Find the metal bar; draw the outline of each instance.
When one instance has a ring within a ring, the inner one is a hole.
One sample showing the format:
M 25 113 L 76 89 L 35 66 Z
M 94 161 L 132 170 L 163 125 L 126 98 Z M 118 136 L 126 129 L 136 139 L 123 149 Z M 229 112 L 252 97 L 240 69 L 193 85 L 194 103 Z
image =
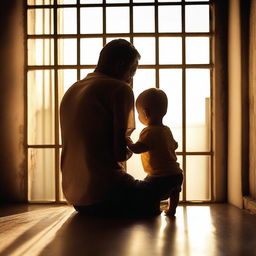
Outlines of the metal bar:
M 159 44 L 158 27 L 158 5 L 155 5 L 155 33 L 156 31 L 155 40 L 155 58 L 156 66 L 155 70 L 156 80 L 156 88 L 159 88 L 160 87 L 159 80 L 159 65 L 158 67 L 159 63 Z M 158 0 L 155 1 L 158 2 Z
M 201 152 L 200 151 L 196 152 L 185 152 L 183 151 L 179 152 L 179 151 L 175 153 L 178 155 L 208 155 L 212 156 L 214 153 L 211 151 L 207 151 L 209 152 L 205 151 Z
M 103 0 L 103 19 L 102 21 L 103 25 L 102 23 L 103 27 L 103 35 L 102 33 L 103 39 L 103 47 L 106 43 L 106 17 L 107 19 L 106 14 L 106 0 Z
M 24 64 L 25 62 L 24 71 L 24 82 L 25 84 L 24 89 L 24 93 L 23 97 L 24 101 L 24 147 L 25 149 L 28 142 L 28 95 L 28 78 L 27 80 L 28 72 L 27 68 L 28 62 L 28 43 L 24 44 Z M 24 185 L 26 192 L 26 198 L 27 202 L 29 200 L 28 195 L 29 197 L 28 184 L 29 175 L 28 166 L 28 152 L 26 149 L 25 156 L 25 178 Z M 27 10 L 24 19 L 24 30 L 25 36 L 28 32 L 27 27 L 28 22 L 27 18 Z M 26 5 L 24 0 L 24 2 L 24 8 Z
M 213 144 L 214 131 L 213 130 L 213 85 L 214 87 L 213 69 L 211 69 L 210 72 L 210 151 L 212 152 L 214 151 Z M 210 173 L 210 183 L 209 181 L 210 187 L 210 194 L 211 198 L 210 199 L 211 201 L 215 201 L 214 194 L 214 155 L 213 153 L 211 158 Z M 210 30 L 211 34 L 215 34 L 212 32 L 215 31 L 214 26 L 214 6 L 210 6 L 209 10 L 210 26 Z M 210 37 L 210 63 L 214 63 L 213 54 L 214 52 L 213 43 L 214 45 L 214 41 L 213 37 Z
M 189 152 L 179 151 L 175 153 L 178 155 L 214 155 L 214 152 L 212 151 L 205 151 Z M 27 145 L 27 148 L 62 148 L 62 145 L 48 144 L 40 144 L 36 145 Z
M 130 37 L 130 41 L 133 45 L 134 41 L 134 35 L 135 33 L 133 31 L 133 7 L 132 0 L 130 0 L 130 34 L 129 32 L 127 36 Z
M 203 69 L 201 68 L 213 69 L 213 64 L 184 64 L 186 65 L 180 64 L 174 64 L 168 65 L 164 64 L 163 66 L 162 64 L 156 65 L 158 64 L 147 65 L 143 64 L 145 65 L 140 65 L 139 64 L 138 69 L 157 69 L 155 68 L 162 69 L 169 69 L 174 68 L 172 69 L 181 68 L 186 68 Z M 27 66 L 27 69 L 30 70 L 35 70 L 54 69 L 76 69 L 78 68 L 83 69 L 87 68 L 88 69 L 92 69 L 96 67 L 96 65 L 90 65 L 83 64 L 79 65 L 43 65 L 37 66 L 33 65 Z
M 55 112 L 55 122 L 54 120 L 55 126 L 55 145 L 59 145 L 59 124 L 58 103 L 58 71 L 55 67 L 54 70 L 54 80 L 55 88 L 54 92 Z M 54 0 L 54 36 L 55 34 L 54 43 L 54 66 L 56 67 L 58 64 L 58 40 L 56 36 L 57 34 L 57 24 L 58 20 L 57 13 L 57 0 Z M 58 202 L 59 200 L 59 149 L 57 146 L 55 149 L 55 201 Z
M 49 144 L 39 144 L 35 145 L 28 145 L 25 147 L 30 148 L 61 148 L 62 146 L 61 145 Z
M 206 2 L 196 1 L 198 2 L 188 2 L 190 1 L 183 3 L 185 2 L 161 2 L 153 3 L 155 2 L 136 3 L 132 3 L 133 6 L 146 6 L 165 5 L 163 6 L 169 5 L 167 6 L 174 5 L 211 5 L 213 4 L 213 0 L 212 1 Z M 27 9 L 49 8 L 53 8 L 55 6 L 58 8 L 86 7 L 100 7 L 103 5 L 101 4 L 55 4 L 52 5 L 50 4 L 46 5 L 27 5 Z M 105 6 L 112 7 L 121 7 L 128 6 L 131 4 L 129 3 L 105 3 Z
M 80 66 L 80 54 L 81 56 L 80 50 L 81 52 L 80 45 L 80 39 L 78 36 L 76 40 L 77 40 L 77 65 Z M 80 19 L 81 21 L 80 16 L 80 7 L 78 4 L 77 11 L 77 34 L 79 37 L 80 33 Z M 80 80 L 80 70 L 81 69 L 77 68 L 77 80 Z M 80 0 L 76 0 L 78 1 L 79 4 L 80 2 Z
M 180 37 L 185 34 L 181 32 L 155 32 L 157 33 L 148 32 L 142 33 L 144 32 L 140 32 L 132 33 L 134 32 L 128 33 L 108 33 L 104 32 L 101 34 L 55 34 L 57 35 L 51 34 L 32 34 L 26 35 L 27 39 L 46 39 L 61 38 L 65 39 L 74 38 L 95 38 L 112 37 L 116 38 L 117 37 L 153 37 L 157 36 L 166 37 Z M 185 33 L 187 37 L 209 37 L 213 36 L 213 32 L 202 32 L 198 33 L 194 32 Z M 130 17 L 132 13 L 130 10 Z M 105 16 L 104 13 L 103 11 L 103 15 Z M 132 25 L 131 27 L 131 31 L 132 29 Z
M 182 151 L 186 153 L 186 70 L 185 66 L 186 60 L 185 49 L 186 51 L 185 38 L 185 9 L 184 0 L 182 0 L 182 48 L 182 65 L 183 63 L 182 70 Z M 187 198 L 186 191 L 186 154 L 184 154 L 182 159 L 183 161 L 183 173 L 184 177 L 183 184 L 183 201 L 186 201 L 186 196 Z

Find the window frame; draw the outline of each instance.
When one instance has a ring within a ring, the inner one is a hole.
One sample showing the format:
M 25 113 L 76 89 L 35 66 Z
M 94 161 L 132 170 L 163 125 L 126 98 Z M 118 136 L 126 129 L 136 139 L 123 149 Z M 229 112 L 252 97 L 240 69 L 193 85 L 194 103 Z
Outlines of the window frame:
M 214 134 L 213 127 L 213 106 L 214 102 L 213 95 L 214 80 L 213 77 L 214 65 L 213 61 L 214 39 L 214 26 L 213 22 L 214 12 L 214 1 L 212 0 L 203 2 L 199 1 L 195 1 L 191 2 L 183 0 L 175 2 L 164 2 L 134 3 L 130 0 L 129 3 L 106 3 L 106 0 L 102 0 L 102 4 L 82 4 L 77 0 L 77 4 L 58 4 L 58 0 L 51 0 L 54 4 L 30 5 L 26 4 L 26 15 L 25 30 L 26 40 L 31 39 L 48 39 L 50 38 L 54 40 L 54 65 L 28 65 L 27 45 L 25 48 L 25 59 L 26 63 L 25 74 L 25 96 L 28 92 L 27 87 L 27 75 L 28 71 L 37 70 L 53 70 L 54 74 L 54 96 L 55 110 L 54 114 L 55 132 L 55 144 L 41 144 L 34 145 L 26 144 L 27 153 L 29 149 L 51 148 L 55 150 L 55 203 L 63 202 L 60 196 L 61 192 L 60 181 L 60 154 L 61 150 L 59 124 L 59 94 L 58 71 L 68 69 L 76 69 L 76 76 L 77 80 L 81 80 L 81 69 L 94 69 L 96 65 L 86 65 L 80 63 L 81 49 L 81 44 L 80 40 L 84 38 L 102 38 L 104 46 L 108 38 L 129 37 L 132 44 L 135 37 L 155 37 L 155 64 L 149 65 L 139 65 L 138 69 L 154 69 L 156 76 L 155 80 L 156 88 L 159 88 L 159 70 L 162 68 L 182 68 L 182 150 L 176 154 L 182 156 L 183 162 L 182 168 L 184 171 L 184 177 L 182 197 L 182 202 L 188 202 L 186 192 L 186 156 L 210 156 L 210 171 L 209 175 L 210 193 L 210 199 L 202 202 L 210 202 L 214 201 L 214 157 L 213 138 Z M 210 82 L 211 86 L 210 99 L 210 107 L 211 111 L 210 122 L 210 151 L 190 152 L 186 151 L 186 68 L 206 68 L 210 70 Z M 185 32 L 185 7 L 188 5 L 209 5 L 210 32 Z M 53 9 L 53 34 L 43 34 L 29 35 L 27 29 L 27 10 L 32 9 L 41 9 L 48 8 Z M 210 51 L 210 60 L 209 64 L 186 64 L 186 47 L 185 43 L 186 37 L 201 37 L 199 36 L 209 37 Z M 166 65 L 159 64 L 159 36 L 176 37 L 182 37 L 182 64 Z M 166 5 L 181 5 L 182 28 L 181 32 L 158 32 L 158 6 L 164 6 Z M 106 33 L 106 7 L 129 7 L 130 12 L 129 33 Z M 97 34 L 80 34 L 80 9 L 84 7 L 102 7 L 103 13 L 103 33 Z M 155 32 L 149 33 L 133 33 L 133 6 L 153 6 L 155 11 Z M 77 8 L 77 34 L 58 34 L 57 21 L 57 14 L 58 8 L 73 8 Z M 74 65 L 58 65 L 58 39 L 67 39 L 69 38 L 75 38 L 77 42 L 77 63 Z M 25 112 L 25 120 L 26 130 L 28 130 L 27 112 Z M 28 152 L 26 157 L 27 181 L 28 179 Z M 28 100 L 26 95 L 25 100 L 26 110 L 29 111 Z M 25 138 L 28 143 L 28 135 L 26 132 Z M 39 201 L 30 201 L 34 203 Z M 28 181 L 27 183 L 27 191 L 28 189 Z

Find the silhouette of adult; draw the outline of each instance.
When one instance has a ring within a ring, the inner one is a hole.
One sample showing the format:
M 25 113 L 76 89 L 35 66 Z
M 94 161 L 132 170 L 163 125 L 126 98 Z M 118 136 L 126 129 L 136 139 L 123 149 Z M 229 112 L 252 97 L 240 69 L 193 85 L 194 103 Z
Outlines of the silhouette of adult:
M 61 158 L 62 184 L 64 194 L 68 202 L 74 206 L 77 211 L 95 215 L 136 215 L 157 213 L 160 200 L 156 200 L 151 189 L 146 182 L 136 180 L 130 175 L 126 173 L 122 162 L 126 161 L 130 155 L 126 145 L 126 138 L 134 128 L 134 118 L 133 114 L 134 102 L 133 92 L 130 84 L 137 68 L 140 55 L 133 45 L 124 39 L 118 39 L 110 42 L 101 50 L 97 66 L 94 72 L 89 74 L 83 79 L 77 82 L 68 89 L 63 98 L 60 107 L 60 117 L 63 148 Z

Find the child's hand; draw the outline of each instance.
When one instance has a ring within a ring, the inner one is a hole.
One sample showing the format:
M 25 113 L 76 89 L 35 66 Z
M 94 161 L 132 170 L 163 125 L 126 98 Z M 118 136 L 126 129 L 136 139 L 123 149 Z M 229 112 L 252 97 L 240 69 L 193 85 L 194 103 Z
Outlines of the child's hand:
M 128 147 L 127 149 L 126 156 L 126 160 L 128 160 L 133 154 L 134 153 L 130 150 L 129 149 Z
M 130 137 L 126 137 L 126 142 L 128 147 L 133 144 L 133 142 L 131 138 Z

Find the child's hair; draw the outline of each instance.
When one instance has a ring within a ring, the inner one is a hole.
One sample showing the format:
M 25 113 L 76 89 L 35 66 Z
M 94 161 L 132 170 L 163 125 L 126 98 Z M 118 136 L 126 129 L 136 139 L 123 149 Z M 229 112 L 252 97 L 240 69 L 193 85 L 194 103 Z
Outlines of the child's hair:
M 166 114 L 168 105 L 168 100 L 166 95 L 165 92 L 159 89 L 155 88 L 151 88 L 142 92 L 137 98 L 136 103 L 136 107 L 138 108 L 146 109 L 152 114 L 156 114 L 160 117 L 162 117 Z

